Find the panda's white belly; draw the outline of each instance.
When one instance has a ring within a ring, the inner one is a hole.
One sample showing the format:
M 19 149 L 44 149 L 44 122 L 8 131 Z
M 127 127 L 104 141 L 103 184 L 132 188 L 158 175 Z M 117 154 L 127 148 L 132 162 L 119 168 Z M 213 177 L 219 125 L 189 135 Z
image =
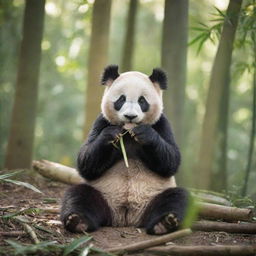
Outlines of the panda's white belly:
M 137 225 L 139 222 L 142 214 L 153 197 L 168 188 L 172 187 L 176 187 L 175 177 L 166 178 L 162 178 L 146 168 L 140 160 L 129 159 L 129 168 L 126 167 L 123 160 L 119 161 L 100 178 L 94 181 L 87 182 L 102 193 L 112 210 L 113 218 L 113 226 L 122 226 Z

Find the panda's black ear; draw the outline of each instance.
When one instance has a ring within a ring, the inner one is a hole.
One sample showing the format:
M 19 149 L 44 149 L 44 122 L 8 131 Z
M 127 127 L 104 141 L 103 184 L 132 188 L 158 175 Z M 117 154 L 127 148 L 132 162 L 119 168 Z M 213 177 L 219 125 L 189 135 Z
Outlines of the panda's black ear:
M 152 73 L 149 77 L 150 80 L 154 83 L 158 83 L 160 88 L 163 90 L 167 89 L 167 76 L 166 74 L 162 69 L 158 68 L 154 68 Z
M 101 84 L 104 85 L 111 85 L 114 80 L 118 77 L 119 77 L 118 69 L 118 65 L 110 65 L 105 68 L 101 78 Z

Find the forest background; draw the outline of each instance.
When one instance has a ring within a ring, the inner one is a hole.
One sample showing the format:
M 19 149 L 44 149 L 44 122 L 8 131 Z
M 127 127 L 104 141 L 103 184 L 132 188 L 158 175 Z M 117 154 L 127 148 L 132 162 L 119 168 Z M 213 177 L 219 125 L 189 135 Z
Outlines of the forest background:
M 154 67 L 163 67 L 169 76 L 169 88 L 165 93 L 165 111 L 173 126 L 175 135 L 182 152 L 182 164 L 178 180 L 182 186 L 210 189 L 235 195 L 248 195 L 252 198 L 256 199 L 256 160 L 254 148 L 255 142 L 256 52 L 256 6 L 254 0 L 189 0 L 172 1 L 154 0 L 94 0 L 75 0 L 71 1 L 57 0 L 26 0 L 15 0 L 9 1 L 1 0 L 0 21 L 0 168 L 14 169 L 29 168 L 33 159 L 46 159 L 70 166 L 75 166 L 76 155 L 93 121 L 100 109 L 100 99 L 104 88 L 99 86 L 100 74 L 106 64 L 118 64 L 121 71 L 137 70 L 150 75 Z

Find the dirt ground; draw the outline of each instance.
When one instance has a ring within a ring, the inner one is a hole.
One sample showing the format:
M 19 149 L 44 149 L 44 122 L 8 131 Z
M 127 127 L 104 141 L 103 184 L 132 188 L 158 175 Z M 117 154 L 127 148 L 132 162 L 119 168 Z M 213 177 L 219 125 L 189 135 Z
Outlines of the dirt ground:
M 73 234 L 64 230 L 61 224 L 57 210 L 59 208 L 62 196 L 68 185 L 50 181 L 36 174 L 35 178 L 26 181 L 34 185 L 44 193 L 42 194 L 37 193 L 29 189 L 9 183 L 0 183 L 0 255 L 13 255 L 13 249 L 7 241 L 11 240 L 21 244 L 33 244 L 32 238 L 28 234 L 28 232 L 24 232 L 24 227 L 21 223 L 10 216 L 12 213 L 25 218 L 25 222 L 32 226 L 40 242 L 47 241 L 54 241 L 61 245 L 68 244 L 75 238 L 81 237 L 81 234 Z M 106 227 L 90 234 L 93 237 L 91 241 L 95 247 L 105 250 L 111 247 L 121 246 L 153 238 L 153 236 L 147 235 L 144 230 L 130 227 L 122 228 L 108 228 Z M 240 234 L 231 234 L 224 232 L 193 232 L 191 235 L 172 241 L 173 244 L 180 245 L 235 245 L 247 245 L 251 244 L 256 245 L 256 235 Z M 59 255 L 48 253 L 45 255 Z M 42 255 L 37 253 L 31 255 Z M 147 255 L 139 253 L 138 255 Z

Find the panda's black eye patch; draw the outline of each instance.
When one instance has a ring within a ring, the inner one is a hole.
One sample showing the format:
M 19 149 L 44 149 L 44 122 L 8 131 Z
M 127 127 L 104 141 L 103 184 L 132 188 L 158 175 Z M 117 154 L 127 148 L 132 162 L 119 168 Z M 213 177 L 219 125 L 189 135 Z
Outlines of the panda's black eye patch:
M 119 111 L 122 107 L 126 100 L 126 99 L 125 95 L 121 95 L 114 103 L 114 107 L 116 111 Z
M 138 100 L 139 106 L 140 104 L 141 109 L 143 112 L 147 112 L 149 109 L 149 104 L 145 98 L 146 97 L 140 96 Z

